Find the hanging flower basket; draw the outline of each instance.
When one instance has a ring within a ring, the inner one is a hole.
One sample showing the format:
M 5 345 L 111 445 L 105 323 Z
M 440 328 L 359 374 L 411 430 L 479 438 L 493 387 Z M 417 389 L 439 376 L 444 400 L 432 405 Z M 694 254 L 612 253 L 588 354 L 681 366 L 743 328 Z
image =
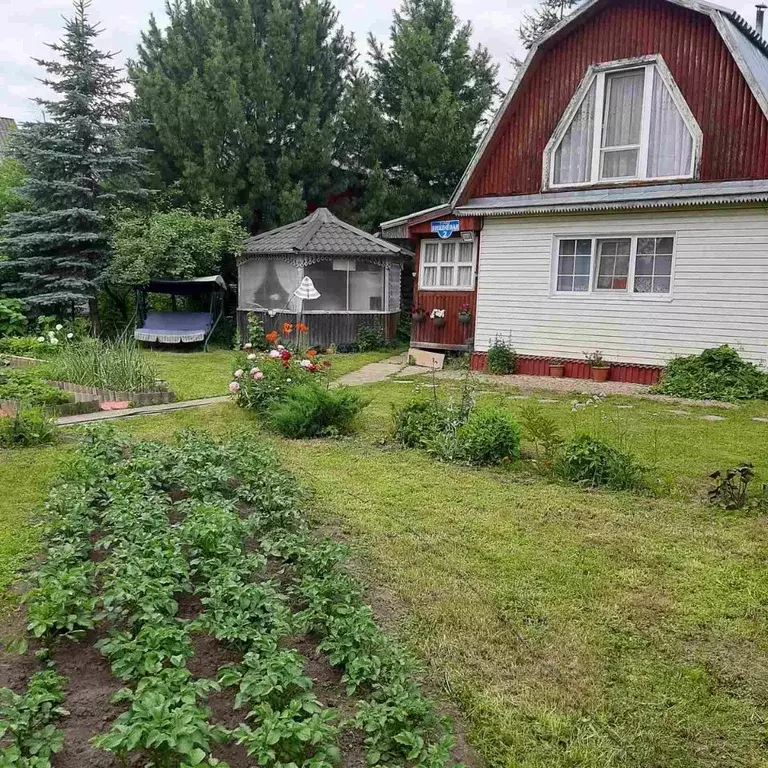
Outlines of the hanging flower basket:
M 426 312 L 423 307 L 415 306 L 412 310 L 412 315 L 411 315 L 413 323 L 419 323 L 423 322 L 426 318 Z
M 471 323 L 472 317 L 471 310 L 469 304 L 463 304 L 459 307 L 458 314 L 458 320 L 459 324 L 463 325 L 467 325 Z
M 430 317 L 433 323 L 437 327 L 442 327 L 445 323 L 446 319 L 445 316 L 446 312 L 444 309 L 440 309 L 434 308 L 430 314 Z

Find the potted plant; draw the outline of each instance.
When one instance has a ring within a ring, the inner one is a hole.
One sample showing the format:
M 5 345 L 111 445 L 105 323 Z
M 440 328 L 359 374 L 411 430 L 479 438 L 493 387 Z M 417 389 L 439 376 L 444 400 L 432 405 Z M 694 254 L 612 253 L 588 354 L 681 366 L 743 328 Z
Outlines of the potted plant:
M 435 308 L 430 312 L 430 317 L 433 323 L 437 327 L 441 327 L 445 324 L 445 320 L 446 310 L 442 309 Z
M 464 303 L 459 306 L 458 313 L 458 320 L 459 324 L 463 325 L 467 325 L 471 322 L 472 318 L 471 309 L 469 303 Z
M 596 350 L 590 353 L 585 353 L 586 361 L 590 366 L 593 380 L 600 382 L 604 382 L 608 380 L 610 371 L 610 365 L 603 360 L 602 353 L 600 350 Z
M 424 308 L 420 305 L 413 305 L 412 310 L 412 321 L 416 323 L 420 323 L 424 321 L 426 317 L 426 312 Z
M 560 378 L 564 377 L 565 367 L 565 361 L 557 358 L 550 359 L 549 368 L 549 375 L 552 377 Z

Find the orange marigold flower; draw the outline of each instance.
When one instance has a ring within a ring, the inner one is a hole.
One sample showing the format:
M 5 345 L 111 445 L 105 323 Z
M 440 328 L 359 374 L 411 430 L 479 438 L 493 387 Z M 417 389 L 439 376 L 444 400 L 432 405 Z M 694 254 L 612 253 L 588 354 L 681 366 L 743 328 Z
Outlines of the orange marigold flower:
M 265 339 L 271 343 L 275 343 L 278 340 L 279 336 L 277 332 L 273 330 L 269 333 L 265 335 Z
M 316 350 L 312 349 L 308 349 L 306 354 L 309 358 L 313 358 L 314 357 L 318 354 Z
M 283 335 L 289 335 L 291 334 L 293 330 L 293 326 L 289 323 L 285 322 L 282 327 Z
M 303 323 L 297 323 L 296 326 L 297 331 L 304 333 L 308 332 L 308 326 Z

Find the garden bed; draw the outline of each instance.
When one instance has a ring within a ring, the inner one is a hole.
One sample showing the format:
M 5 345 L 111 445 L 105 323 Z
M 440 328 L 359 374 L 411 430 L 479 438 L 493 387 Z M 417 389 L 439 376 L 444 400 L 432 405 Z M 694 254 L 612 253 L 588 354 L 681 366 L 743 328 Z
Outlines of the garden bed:
M 85 400 L 79 401 L 75 400 L 74 402 L 45 406 L 45 410 L 57 416 L 67 416 L 98 412 L 102 406 L 98 400 Z M 15 416 L 24 405 L 20 400 L 8 400 L 0 399 L 0 416 Z
M 305 527 L 296 483 L 250 435 L 222 446 L 197 433 L 182 433 L 176 444 L 128 443 L 104 431 L 93 434 L 50 499 L 54 524 L 46 558 L 31 579 L 26 615 L 33 649 L 45 650 L 52 663 L 44 683 L 56 708 L 42 711 L 29 741 L 15 741 L 25 750 L 60 752 L 54 762 L 60 768 L 143 764 L 149 758 L 157 765 L 214 765 L 217 758 L 234 768 L 281 763 L 304 765 L 448 765 L 472 754 L 453 746 L 450 724 L 419 691 L 415 661 L 379 629 L 357 583 L 346 568 L 344 548 L 330 540 L 321 540 Z M 0 682 L 24 697 L 26 683 L 41 684 L 30 655 L 1 659 Z M 0 695 L 0 718 L 15 724 L 13 711 Z
M 59 381 L 50 381 L 51 385 L 72 394 L 76 402 L 85 402 L 94 401 L 98 403 L 109 402 L 129 402 L 138 407 L 171 403 L 176 401 L 175 393 L 168 391 L 129 392 L 99 388 Z

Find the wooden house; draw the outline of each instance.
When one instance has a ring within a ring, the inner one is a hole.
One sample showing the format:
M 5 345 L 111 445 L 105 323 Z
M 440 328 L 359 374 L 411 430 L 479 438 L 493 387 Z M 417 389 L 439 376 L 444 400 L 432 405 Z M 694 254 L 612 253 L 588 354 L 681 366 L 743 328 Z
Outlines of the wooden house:
M 309 344 L 322 347 L 353 344 L 361 327 L 379 327 L 386 341 L 394 337 L 400 317 L 401 277 L 403 258 L 408 252 L 380 238 L 375 237 L 340 220 L 325 208 L 319 208 L 306 218 L 248 239 L 238 262 L 238 323 L 242 336 L 246 333 L 248 312 L 256 312 L 263 319 L 265 331 L 280 330 L 284 322 L 294 324 L 300 316 L 309 328 Z M 310 278 L 318 297 L 306 300 L 298 290 L 305 278 Z
M 497 337 L 510 341 L 519 354 L 518 372 L 545 374 L 553 357 L 566 360 L 566 375 L 589 376 L 583 353 L 599 349 L 612 365 L 612 379 L 651 383 L 671 358 L 727 343 L 738 347 L 745 358 L 760 364 L 768 359 L 768 43 L 734 11 L 695 0 L 589 0 L 539 40 L 532 48 L 450 201 L 442 206 L 381 224 L 383 238 L 412 241 L 416 254 L 415 301 L 427 311 L 445 310 L 445 324 L 423 320 L 412 327 L 415 347 L 471 350 L 473 368 L 483 369 L 485 354 Z M 459 306 L 468 304 L 472 322 L 459 323 Z

